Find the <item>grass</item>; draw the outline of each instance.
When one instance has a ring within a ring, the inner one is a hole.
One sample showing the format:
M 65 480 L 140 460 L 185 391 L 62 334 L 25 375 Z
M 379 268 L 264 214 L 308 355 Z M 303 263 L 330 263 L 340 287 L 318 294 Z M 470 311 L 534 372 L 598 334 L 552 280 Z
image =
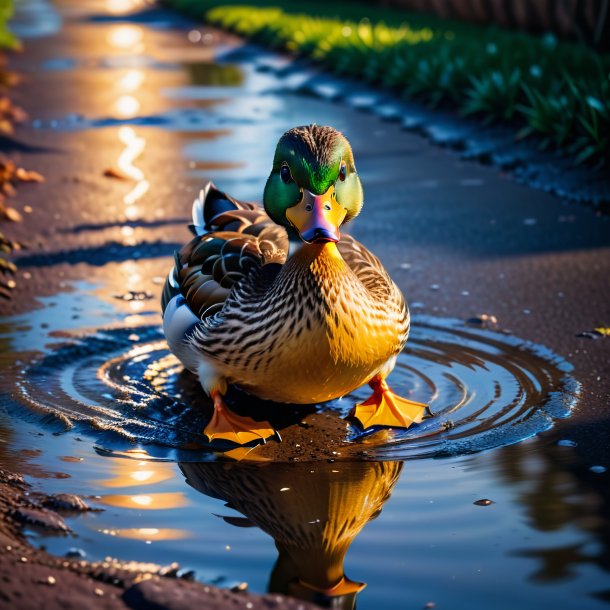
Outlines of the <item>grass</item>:
M 6 49 L 15 50 L 20 48 L 20 44 L 19 41 L 10 31 L 7 24 L 13 14 L 13 0 L 0 0 L 0 49 Z
M 538 37 L 496 28 L 443 20 L 423 13 L 410 13 L 346 2 L 295 1 L 283 9 L 273 6 L 273 0 L 259 0 L 247 6 L 207 0 L 165 0 L 166 4 L 271 48 L 310 58 L 334 72 L 393 90 L 406 98 L 422 100 L 432 106 L 442 105 L 455 107 L 465 115 L 480 116 L 485 123 L 507 121 L 517 125 L 517 138 L 539 136 L 540 147 L 560 150 L 574 159 L 576 164 L 586 163 L 610 166 L 610 56 L 600 54 L 582 45 L 558 41 L 553 35 Z

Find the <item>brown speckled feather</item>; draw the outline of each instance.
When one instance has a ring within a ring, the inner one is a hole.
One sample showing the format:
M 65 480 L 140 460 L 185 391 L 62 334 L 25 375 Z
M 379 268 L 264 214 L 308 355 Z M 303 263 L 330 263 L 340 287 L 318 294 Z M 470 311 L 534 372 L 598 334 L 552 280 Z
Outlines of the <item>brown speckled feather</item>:
M 283 264 L 286 259 L 288 250 L 288 239 L 285 229 L 272 222 L 262 208 L 256 204 L 238 201 L 213 188 L 207 194 L 206 227 L 210 232 L 195 237 L 177 253 L 173 279 L 191 310 L 199 319 L 212 315 L 221 309 L 233 286 L 244 279 L 253 271 L 271 263 Z M 167 281 L 163 299 L 164 310 L 172 296 L 177 293 Z M 229 202 L 234 209 L 223 209 Z

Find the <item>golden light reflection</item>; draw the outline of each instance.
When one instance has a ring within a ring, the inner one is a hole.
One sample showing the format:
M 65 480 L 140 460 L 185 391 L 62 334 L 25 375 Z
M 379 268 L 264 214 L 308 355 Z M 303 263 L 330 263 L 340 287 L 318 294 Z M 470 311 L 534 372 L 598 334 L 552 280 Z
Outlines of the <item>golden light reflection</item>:
M 136 8 L 142 4 L 136 0 L 107 0 L 106 5 L 106 9 L 111 13 L 116 15 L 128 13 Z
M 130 95 L 124 95 L 117 99 L 115 103 L 115 112 L 118 118 L 132 118 L 136 116 L 140 110 L 141 106 L 139 101 L 134 97 Z
M 137 136 L 133 128 L 129 126 L 120 126 L 118 133 L 119 139 L 126 147 L 119 157 L 118 162 L 119 167 L 126 175 L 134 180 L 139 181 L 143 180 L 144 176 L 143 171 L 133 165 L 133 161 L 142 153 L 145 147 L 146 143 L 145 139 Z
M 140 212 L 139 208 L 132 204 L 127 207 L 125 211 L 125 215 L 128 220 L 134 220 L 139 216 Z
M 135 91 L 141 86 L 145 79 L 144 73 L 142 70 L 132 69 L 127 72 L 117 83 L 119 89 L 126 93 Z
M 162 481 L 168 480 L 174 476 L 174 469 L 171 464 L 161 462 L 128 460 L 115 460 L 112 469 L 114 477 L 101 481 L 101 485 L 106 488 L 129 488 L 137 486 L 156 484 Z
M 185 530 L 170 528 L 159 528 L 147 527 L 145 528 L 131 528 L 115 530 L 102 529 L 97 531 L 103 534 L 129 539 L 157 541 L 166 540 L 177 540 L 187 538 L 190 534 Z
M 142 494 L 129 495 L 113 494 L 102 496 L 99 501 L 104 504 L 115 507 L 136 509 L 153 510 L 160 510 L 181 508 L 187 506 L 188 502 L 184 494 L 179 492 L 168 492 L 164 493 Z
M 137 201 L 146 194 L 149 189 L 150 185 L 147 180 L 143 180 L 138 182 L 134 188 L 124 197 L 124 203 L 129 206 L 133 205 Z
M 112 46 L 119 49 L 126 49 L 135 50 L 132 48 L 140 43 L 143 37 L 143 32 L 141 27 L 129 24 L 121 24 L 113 27 L 107 35 L 107 41 Z
M 132 206 L 149 190 L 150 184 L 145 178 L 144 172 L 133 164 L 136 158 L 140 157 L 146 146 L 146 140 L 138 136 L 132 127 L 123 125 L 119 129 L 118 136 L 120 140 L 125 146 L 125 148 L 120 155 L 117 163 L 120 171 L 137 182 L 131 191 L 124 196 L 123 200 L 126 206 Z M 126 213 L 131 221 L 137 217 L 137 212 Z

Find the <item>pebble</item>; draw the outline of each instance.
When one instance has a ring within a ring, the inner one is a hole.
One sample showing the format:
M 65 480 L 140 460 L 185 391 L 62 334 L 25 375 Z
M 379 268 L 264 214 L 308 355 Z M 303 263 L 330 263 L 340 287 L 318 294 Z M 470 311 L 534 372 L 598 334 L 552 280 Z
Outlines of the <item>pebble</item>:
M 484 313 L 470 318 L 466 320 L 466 324 L 479 325 L 486 328 L 498 325 L 498 319 L 493 315 Z
M 72 494 L 56 494 L 47 498 L 43 503 L 44 506 L 57 510 L 66 510 L 71 511 L 84 512 L 92 510 L 90 506 L 79 496 Z
M 13 512 L 13 517 L 22 523 L 42 528 L 64 532 L 69 532 L 70 529 L 61 516 L 54 512 L 46 509 L 20 507 Z
M 488 506 L 494 503 L 492 500 L 486 498 L 484 499 L 480 499 L 473 502 L 474 505 L 481 506 Z
M 68 558 L 84 559 L 86 557 L 86 553 L 83 549 L 75 547 L 71 547 L 65 554 L 65 557 Z

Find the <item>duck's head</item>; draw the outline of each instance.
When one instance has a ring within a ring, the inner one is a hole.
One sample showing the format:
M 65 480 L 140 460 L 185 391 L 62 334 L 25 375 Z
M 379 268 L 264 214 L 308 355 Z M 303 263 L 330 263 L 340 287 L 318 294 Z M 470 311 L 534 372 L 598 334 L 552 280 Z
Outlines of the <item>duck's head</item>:
M 310 125 L 291 129 L 280 138 L 276 148 L 272 170 L 264 189 L 264 208 L 273 221 L 297 233 L 306 243 L 337 242 L 340 238 L 340 226 L 357 216 L 363 206 L 363 190 L 355 167 L 352 150 L 349 143 L 342 133 L 329 126 Z

